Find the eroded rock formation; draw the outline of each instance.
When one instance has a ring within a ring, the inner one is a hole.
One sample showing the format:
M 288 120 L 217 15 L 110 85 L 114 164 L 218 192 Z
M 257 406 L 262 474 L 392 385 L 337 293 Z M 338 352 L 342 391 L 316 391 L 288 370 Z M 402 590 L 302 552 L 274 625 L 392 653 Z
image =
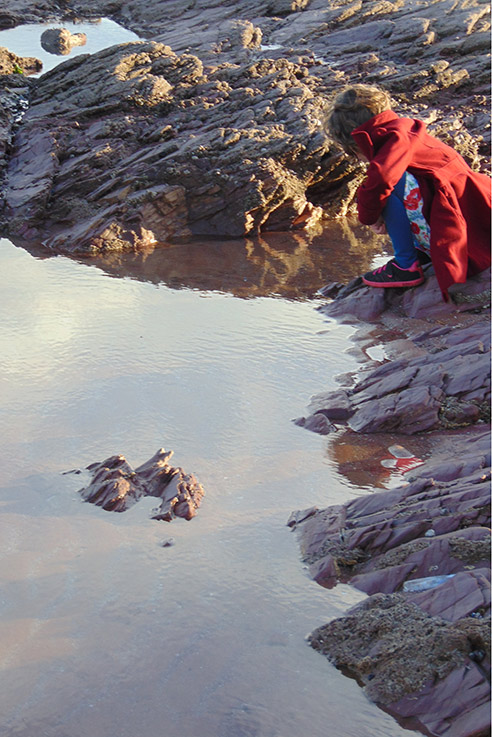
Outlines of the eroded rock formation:
M 343 217 L 353 206 L 353 196 L 363 169 L 339 154 L 322 135 L 320 123 L 327 97 L 349 82 L 362 81 L 385 85 L 394 96 L 398 111 L 423 118 L 434 132 L 452 144 L 476 168 L 486 168 L 490 151 L 488 38 L 489 24 L 486 6 L 479 0 L 425 2 L 409 6 L 403 2 L 362 4 L 357 0 L 343 4 L 321 0 L 232 2 L 226 6 L 217 0 L 184 4 L 171 0 L 150 3 L 95 0 L 82 4 L 69 0 L 59 9 L 62 17 L 109 15 L 153 42 L 124 45 L 65 63 L 39 80 L 31 97 L 31 107 L 19 130 L 7 169 L 3 215 L 4 231 L 20 242 L 41 242 L 54 251 L 85 253 L 146 248 L 155 242 L 196 234 L 239 236 L 258 231 L 310 226 L 322 217 Z M 48 3 L 26 4 L 25 0 L 15 0 L 0 17 L 0 27 L 53 17 Z
M 182 469 L 170 466 L 168 462 L 174 452 L 161 449 L 150 459 L 134 470 L 122 454 L 113 456 L 99 463 L 91 464 L 87 469 L 93 474 L 90 485 L 79 490 L 84 500 L 102 507 L 108 511 L 123 512 L 145 496 L 155 497 L 161 500 L 160 508 L 152 515 L 152 519 L 170 521 L 176 516 L 189 520 L 194 517 L 204 494 L 203 488 L 192 474 L 185 474 Z
M 355 677 L 370 697 L 411 728 L 417 728 L 434 737 L 485 737 L 490 729 L 490 271 L 453 287 L 451 302 L 444 303 L 431 269 L 423 286 L 412 290 L 378 290 L 362 286 L 360 278 L 345 286 L 332 284 L 321 290 L 329 300 L 321 309 L 324 314 L 358 325 L 355 341 L 366 362 L 358 373 L 340 377 L 342 388 L 313 396 L 308 415 L 297 423 L 323 434 L 327 428 L 340 430 L 341 444 L 350 444 L 349 435 L 375 433 L 419 434 L 452 432 L 453 446 L 405 475 L 406 485 L 357 498 L 348 503 L 322 510 L 315 507 L 293 513 L 288 524 L 298 531 L 303 557 L 315 581 L 330 589 L 340 581 L 349 582 L 369 597 L 342 617 L 319 628 L 310 636 L 310 643 L 346 673 Z M 368 445 L 359 465 L 379 465 Z M 376 360 L 371 358 L 371 346 L 383 348 Z
M 7 157 L 10 153 L 14 131 L 29 105 L 29 93 L 35 81 L 28 76 L 39 72 L 42 68 L 41 60 L 32 57 L 21 57 L 0 46 L 0 79 L 1 83 L 0 96 L 0 178 L 6 164 Z
M 10 80 L 5 78 L 6 75 L 28 75 L 35 74 L 41 71 L 42 67 L 42 62 L 38 59 L 34 57 L 21 57 L 4 47 L 0 47 L 0 74 L 2 77 L 4 82 L 8 83 Z
M 489 324 L 490 274 L 489 270 L 470 280 L 466 285 L 457 285 L 453 288 L 454 302 L 445 305 L 440 299 L 439 289 L 434 276 L 430 275 L 426 284 L 414 290 L 389 290 L 366 287 L 341 290 L 338 297 L 320 309 L 330 316 L 365 315 L 366 319 L 379 320 L 400 313 L 400 324 L 407 317 L 409 327 L 415 330 L 412 340 L 407 340 L 398 359 L 385 361 L 375 368 L 354 377 L 354 385 L 314 396 L 309 407 L 310 414 L 296 423 L 324 435 L 327 428 L 336 429 L 332 423 L 345 425 L 357 432 L 393 432 L 411 434 L 441 428 L 459 427 L 490 419 L 490 328 Z M 436 315 L 441 315 L 440 325 L 425 322 Z M 461 327 L 455 323 L 459 315 L 462 321 Z
M 318 127 L 323 101 L 314 93 L 302 67 L 286 60 L 220 67 L 207 72 L 196 55 L 176 55 L 170 48 L 153 42 L 121 45 L 88 57 L 83 54 L 43 76 L 33 93 L 30 108 L 17 135 L 5 186 L 5 215 L 11 237 L 40 241 L 55 251 L 88 252 L 144 247 L 158 240 L 198 233 L 238 236 L 263 228 L 285 228 L 300 214 L 313 221 L 322 213 L 306 199 L 306 189 L 329 177 L 347 178 L 350 167 L 337 154 L 331 155 Z M 53 125 L 53 111 L 60 124 Z

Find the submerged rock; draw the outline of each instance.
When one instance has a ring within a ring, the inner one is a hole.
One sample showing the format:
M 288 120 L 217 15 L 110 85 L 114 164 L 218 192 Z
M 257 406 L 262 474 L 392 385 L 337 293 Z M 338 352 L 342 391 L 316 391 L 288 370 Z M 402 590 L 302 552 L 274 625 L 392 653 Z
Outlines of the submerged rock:
M 86 468 L 93 474 L 90 485 L 79 490 L 84 500 L 102 507 L 108 511 L 124 512 L 145 495 L 161 499 L 160 508 L 153 513 L 152 519 L 170 521 L 176 516 L 189 520 L 194 517 L 205 491 L 192 474 L 185 474 L 181 468 L 174 468 L 167 463 L 174 453 L 160 449 L 153 457 L 136 469 L 132 468 L 123 455 L 113 456 L 100 463 L 92 464 Z

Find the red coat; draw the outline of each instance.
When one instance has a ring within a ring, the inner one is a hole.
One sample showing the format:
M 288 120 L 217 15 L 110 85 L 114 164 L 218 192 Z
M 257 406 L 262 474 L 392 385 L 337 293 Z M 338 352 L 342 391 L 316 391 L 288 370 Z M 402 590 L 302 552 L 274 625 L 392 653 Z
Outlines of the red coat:
M 491 181 L 488 176 L 474 172 L 455 150 L 427 133 L 425 124 L 418 120 L 400 117 L 392 111 L 384 111 L 356 129 L 352 135 L 359 149 L 369 161 L 367 175 L 357 194 L 359 219 L 363 224 L 373 225 L 380 215 L 391 192 L 405 171 L 412 173 L 418 181 L 424 202 L 423 213 L 430 226 L 430 250 L 435 273 L 445 299 L 449 288 L 453 283 L 464 283 L 469 276 L 490 267 Z

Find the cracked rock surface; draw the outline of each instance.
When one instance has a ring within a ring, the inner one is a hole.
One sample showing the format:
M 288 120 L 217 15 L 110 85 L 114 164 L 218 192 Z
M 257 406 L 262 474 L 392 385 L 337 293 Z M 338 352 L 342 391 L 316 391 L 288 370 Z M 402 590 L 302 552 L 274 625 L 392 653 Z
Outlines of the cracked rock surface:
M 55 13 L 51 3 L 14 0 L 0 14 L 0 29 L 23 23 L 108 16 L 142 36 L 142 43 L 123 44 L 92 55 L 80 55 L 39 78 L 23 98 L 31 107 L 19 125 L 0 120 L 6 138 L 16 134 L 6 162 L 0 161 L 6 191 L 0 212 L 4 233 L 20 244 L 42 244 L 56 252 L 87 254 L 109 251 L 147 249 L 157 242 L 196 234 L 238 237 L 261 231 L 313 226 L 323 218 L 340 218 L 353 210 L 355 193 L 364 168 L 346 159 L 323 135 L 320 123 L 329 96 L 345 85 L 361 81 L 383 85 L 393 95 L 398 112 L 422 118 L 433 133 L 454 146 L 476 170 L 487 170 L 490 151 L 488 36 L 490 27 L 487 6 L 479 0 L 425 0 L 421 3 L 300 0 L 251 0 L 224 4 L 218 0 L 183 4 L 174 0 L 152 2 L 111 0 L 65 1 Z

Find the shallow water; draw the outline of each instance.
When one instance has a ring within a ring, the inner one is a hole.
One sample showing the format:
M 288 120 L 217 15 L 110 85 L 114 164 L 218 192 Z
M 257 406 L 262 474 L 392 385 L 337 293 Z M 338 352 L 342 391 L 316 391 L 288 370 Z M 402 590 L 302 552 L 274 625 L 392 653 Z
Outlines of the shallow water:
M 136 34 L 124 28 L 107 18 L 102 18 L 97 21 L 76 23 L 65 21 L 45 23 L 27 24 L 10 29 L 0 30 L 0 45 L 23 57 L 34 57 L 40 59 L 44 65 L 40 73 L 45 73 L 65 60 L 81 54 L 94 53 L 112 45 L 141 40 Z M 54 55 L 44 50 L 40 42 L 41 35 L 49 28 L 65 28 L 73 34 L 83 33 L 88 37 L 85 46 L 75 46 L 67 56 Z M 29 76 L 37 77 L 39 74 Z
M 342 502 L 359 491 L 338 469 L 330 440 L 292 425 L 312 393 L 335 387 L 334 375 L 357 368 L 356 359 L 347 351 L 352 328 L 325 321 L 310 298 L 319 277 L 318 268 L 302 268 L 304 297 L 262 296 L 271 252 L 257 243 L 231 242 L 239 266 L 232 275 L 229 262 L 211 258 L 204 279 L 208 288 L 198 288 L 196 244 L 160 248 L 144 256 L 118 256 L 98 262 L 79 263 L 64 257 L 38 258 L 2 239 L 0 253 L 3 278 L 0 412 L 4 441 L 1 451 L 2 485 L 0 500 L 1 600 L 2 734 L 8 737 L 300 737 L 397 737 L 410 734 L 366 699 L 360 688 L 307 646 L 304 636 L 363 597 L 346 585 L 327 592 L 312 581 L 300 562 L 297 542 L 285 524 L 292 509 Z M 162 446 L 176 451 L 172 462 L 197 476 L 207 493 L 195 519 L 168 523 L 150 520 L 151 498 L 120 515 L 83 503 L 77 493 L 86 477 L 62 473 L 122 452 L 133 466 L 143 462 Z M 282 256 L 286 272 L 293 274 L 300 263 L 288 246 Z M 256 253 L 245 282 L 238 253 Z M 351 245 L 333 242 L 334 255 Z M 271 291 L 292 290 L 277 280 Z M 174 546 L 163 549 L 161 543 L 173 537 Z M 242 288 L 241 298 L 233 295 L 235 285 Z
M 344 223 L 316 236 L 274 233 L 256 240 L 167 244 L 141 255 L 117 255 L 85 262 L 24 251 L 0 239 L 0 261 L 4 284 L 1 303 L 0 420 L 2 431 L 0 509 L 0 645 L 2 736 L 13 737 L 396 737 L 410 734 L 366 699 L 360 688 L 307 646 L 304 636 L 363 597 L 346 585 L 327 592 L 312 581 L 300 562 L 297 542 L 285 524 L 293 509 L 344 502 L 350 496 L 402 479 L 380 465 L 388 443 L 355 444 L 342 434 L 323 438 L 296 427 L 290 420 L 304 413 L 310 394 L 336 387 L 335 375 L 358 367 L 349 342 L 353 329 L 324 320 L 312 295 L 326 281 L 345 280 L 369 268 L 379 246 Z M 176 452 L 172 462 L 197 476 L 207 492 L 196 519 L 168 524 L 151 520 L 152 499 L 143 500 L 124 514 L 109 513 L 82 502 L 77 492 L 87 477 L 65 472 L 122 452 L 133 466 L 147 460 L 161 445 Z M 40 24 L 0 32 L 0 43 L 20 55 L 41 57 L 46 71 L 65 59 L 138 37 L 104 18 L 100 24 Z M 38 42 L 43 29 L 57 25 L 88 34 L 87 44 L 63 58 L 46 54 Z

